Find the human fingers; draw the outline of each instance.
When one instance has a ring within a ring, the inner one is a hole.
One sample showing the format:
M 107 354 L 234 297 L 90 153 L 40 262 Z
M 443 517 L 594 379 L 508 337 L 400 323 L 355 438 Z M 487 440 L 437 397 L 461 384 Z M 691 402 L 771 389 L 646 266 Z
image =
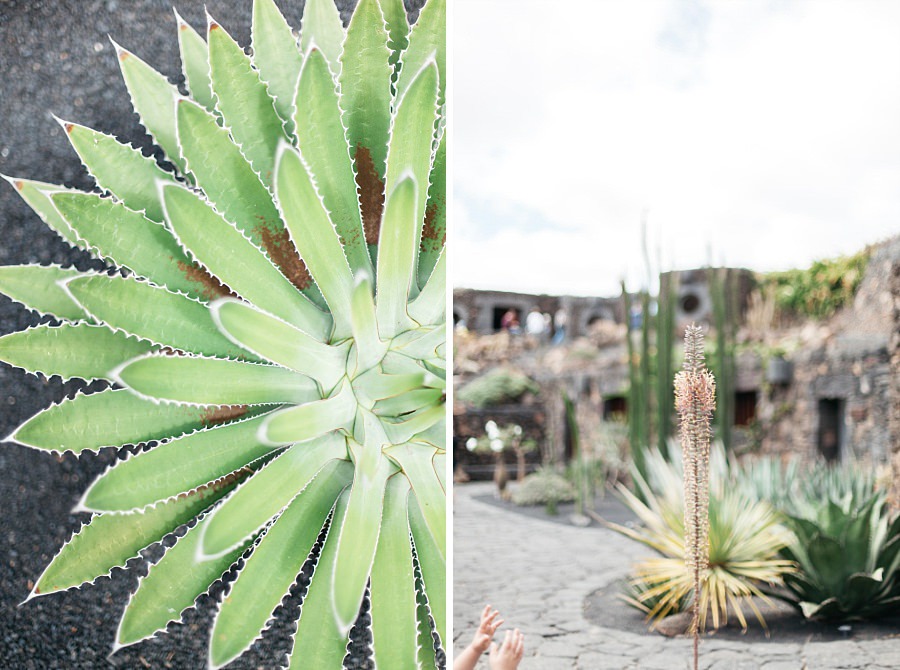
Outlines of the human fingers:
M 524 651 L 524 636 L 519 630 L 515 628 L 513 653 L 516 659 L 519 660 L 522 658 Z
M 491 636 L 493 636 L 502 624 L 504 623 L 504 619 L 498 619 L 498 620 L 491 622 L 488 628 Z

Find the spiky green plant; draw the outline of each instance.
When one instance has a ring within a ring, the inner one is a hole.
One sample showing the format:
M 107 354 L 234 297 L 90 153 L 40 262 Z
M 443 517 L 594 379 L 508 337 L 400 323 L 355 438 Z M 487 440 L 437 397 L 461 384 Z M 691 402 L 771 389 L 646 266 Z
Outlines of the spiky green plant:
M 0 292 L 55 321 L 0 338 L 0 358 L 29 372 L 108 382 L 108 388 L 61 401 L 25 421 L 6 440 L 44 451 L 81 453 L 129 444 L 152 446 L 115 464 L 90 485 L 78 508 L 94 515 L 64 546 L 37 581 L 30 598 L 77 587 L 108 573 L 183 525 L 190 527 L 149 571 L 126 606 L 116 637 L 116 648 L 138 642 L 164 629 L 243 556 L 237 577 L 219 606 L 211 636 L 209 664 L 219 668 L 243 653 L 262 632 L 303 566 L 323 528 L 328 532 L 300 613 L 290 667 L 339 668 L 363 599 L 370 594 L 374 661 L 385 669 L 435 665 L 432 626 L 445 641 L 445 297 L 444 212 L 446 137 L 444 126 L 445 0 L 429 0 L 410 30 L 401 0 L 361 0 L 345 30 L 332 0 L 307 0 L 299 42 L 272 0 L 254 1 L 251 57 L 211 18 L 206 41 L 179 18 L 179 41 L 190 98 L 135 55 L 117 46 L 118 59 L 135 110 L 167 160 L 161 164 L 101 132 L 63 121 L 69 139 L 103 194 L 86 193 L 24 179 L 9 179 L 25 200 L 65 240 L 107 262 L 110 273 L 31 265 L 0 268 Z
M 782 584 L 785 575 L 793 572 L 792 563 L 779 557 L 778 553 L 791 539 L 791 534 L 780 524 L 781 516 L 765 501 L 756 500 L 723 474 L 726 470 L 724 450 L 719 445 L 712 453 L 713 478 L 710 489 L 707 539 L 708 555 L 698 591 L 692 567 L 700 563 L 696 558 L 689 564 L 690 533 L 685 532 L 686 522 L 682 463 L 676 444 L 671 444 L 669 452 L 674 458 L 670 462 L 654 447 L 646 452 L 647 480 L 632 465 L 632 475 L 637 491 L 633 493 L 620 484 L 617 488 L 624 501 L 643 524 L 635 529 L 608 523 L 612 529 L 657 551 L 661 556 L 639 562 L 634 567 L 627 583 L 628 602 L 645 612 L 650 620 L 658 621 L 669 615 L 686 610 L 696 603 L 700 629 L 704 629 L 709 621 L 714 629 L 726 622 L 731 612 L 745 629 L 748 623 L 743 608 L 748 607 L 764 627 L 766 623 L 753 598 L 765 598 L 764 587 Z

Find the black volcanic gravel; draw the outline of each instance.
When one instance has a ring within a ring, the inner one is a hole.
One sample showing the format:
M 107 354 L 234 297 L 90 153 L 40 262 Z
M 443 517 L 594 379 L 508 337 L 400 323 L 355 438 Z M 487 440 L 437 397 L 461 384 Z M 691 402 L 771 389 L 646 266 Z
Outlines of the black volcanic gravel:
M 0 668 L 30 669 L 159 668 L 206 668 L 206 647 L 216 599 L 222 596 L 221 582 L 165 634 L 108 656 L 121 612 L 147 561 L 132 559 L 128 571 L 117 569 L 94 585 L 21 603 L 51 558 L 88 516 L 70 512 L 89 482 L 117 457 L 111 448 L 96 455 L 56 457 L 8 443 L 0 445 L 0 534 Z M 110 133 L 146 149 L 151 145 L 132 111 L 107 34 L 180 83 L 176 30 L 171 0 L 0 0 L 0 173 L 88 189 L 93 185 L 51 114 Z M 70 249 L 23 203 L 10 185 L 0 182 L 0 265 L 31 263 L 72 265 L 83 269 L 103 267 L 82 253 Z M 0 371 L 0 437 L 5 436 L 33 413 L 85 387 L 84 383 L 42 380 L 2 365 Z M 262 640 L 230 668 L 275 668 L 289 651 L 294 618 L 308 582 L 308 565 Z M 204 6 L 241 44 L 248 45 L 252 0 L 183 0 L 175 3 L 180 14 L 197 29 L 205 27 Z M 368 602 L 352 635 L 345 668 L 371 668 Z M 0 295 L 0 335 L 38 323 L 35 316 Z M 292 26 L 299 27 L 303 1 L 279 2 Z M 355 0 L 337 0 L 346 22 Z M 423 0 L 406 0 L 414 20 Z

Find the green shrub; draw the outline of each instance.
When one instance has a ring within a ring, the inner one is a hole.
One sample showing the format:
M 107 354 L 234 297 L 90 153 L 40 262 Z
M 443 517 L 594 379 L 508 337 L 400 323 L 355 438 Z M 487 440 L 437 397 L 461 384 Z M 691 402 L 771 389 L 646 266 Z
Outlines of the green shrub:
M 460 389 L 456 396 L 461 400 L 477 408 L 491 407 L 516 402 L 527 392 L 537 394 L 540 390 L 539 386 L 524 374 L 513 369 L 504 367 L 495 369 L 480 377 L 476 378 Z
M 516 504 L 521 506 L 554 505 L 561 502 L 573 502 L 575 498 L 575 489 L 566 478 L 549 468 L 541 468 L 524 479 L 512 492 L 512 501 Z
M 870 251 L 866 249 L 856 254 L 832 259 L 815 261 L 809 268 L 763 274 L 758 278 L 761 293 L 771 292 L 774 296 L 776 305 L 780 311 L 797 316 L 821 319 L 829 317 L 838 309 L 852 302 L 866 269 L 870 256 Z

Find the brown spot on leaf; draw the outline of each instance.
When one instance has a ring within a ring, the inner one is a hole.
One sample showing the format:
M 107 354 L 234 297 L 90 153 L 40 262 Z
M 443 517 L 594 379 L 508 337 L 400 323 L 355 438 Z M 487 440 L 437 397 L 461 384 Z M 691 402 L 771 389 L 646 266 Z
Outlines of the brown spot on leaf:
M 236 419 L 246 414 L 249 408 L 247 405 L 235 405 L 231 406 L 222 406 L 212 407 L 206 410 L 200 417 L 204 426 L 210 426 L 219 424 Z
M 130 55 L 130 53 L 123 49 L 120 49 L 118 54 L 120 62 L 126 60 Z
M 360 202 L 364 234 L 366 243 L 372 245 L 378 244 L 382 214 L 385 202 L 384 183 L 379 176 L 369 148 L 357 144 L 355 156 L 356 168 L 356 180 Z
M 213 21 L 212 20 L 209 24 L 209 31 L 211 31 L 216 30 L 220 28 L 219 24 Z
M 24 188 L 24 182 L 21 180 L 16 180 L 15 179 L 14 184 L 17 190 L 22 191 Z
M 223 284 L 215 277 L 206 271 L 203 267 L 196 263 L 188 263 L 180 260 L 177 265 L 188 279 L 197 283 L 202 286 L 201 294 L 209 300 L 213 300 L 220 297 L 232 297 L 236 298 L 237 296 L 228 286 Z
M 255 233 L 259 236 L 266 251 L 272 260 L 285 276 L 297 289 L 302 291 L 310 286 L 312 282 L 310 273 L 291 240 L 287 228 L 282 228 L 276 232 L 269 225 L 261 224 L 255 228 Z
M 67 122 L 65 123 L 64 124 L 64 128 L 67 133 L 67 134 L 71 134 L 72 131 L 74 127 L 73 123 Z
M 179 30 L 182 31 L 187 30 L 188 27 L 187 24 L 181 21 L 179 21 Z
M 446 244 L 446 228 L 442 225 L 438 225 L 436 221 L 439 208 L 438 203 L 430 203 L 426 209 L 421 241 L 420 248 L 422 252 L 431 251 L 438 251 Z

